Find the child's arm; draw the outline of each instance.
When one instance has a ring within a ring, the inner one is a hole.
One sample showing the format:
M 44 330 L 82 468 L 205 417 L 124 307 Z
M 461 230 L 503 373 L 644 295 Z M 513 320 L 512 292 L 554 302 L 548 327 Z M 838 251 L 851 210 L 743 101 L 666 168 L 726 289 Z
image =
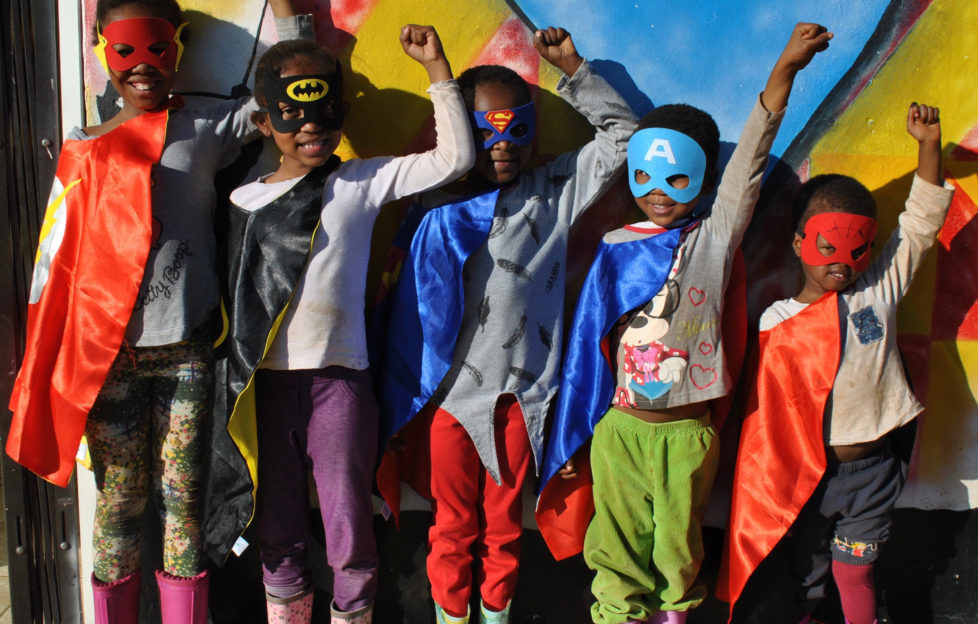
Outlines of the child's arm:
M 578 53 L 571 37 L 563 28 L 551 28 L 535 32 L 533 43 L 540 56 L 565 74 L 556 87 L 560 95 L 595 127 L 596 133 L 591 141 L 578 150 L 561 155 L 547 166 L 547 179 L 562 181 L 554 189 L 558 195 L 554 200 L 564 219 L 569 222 L 575 220 L 597 199 L 604 193 L 620 172 L 627 160 L 627 144 L 637 125 L 637 120 L 626 102 Z
M 724 170 L 710 220 L 720 237 L 731 241 L 731 250 L 739 244 L 752 217 L 759 194 L 771 146 L 777 134 L 795 77 L 812 59 L 816 53 L 826 49 L 832 36 L 824 27 L 817 24 L 799 23 L 794 28 L 787 44 L 772 70 L 766 85 L 746 122 L 735 150 Z
M 428 90 L 433 102 L 437 142 L 434 148 L 423 153 L 397 157 L 384 157 L 351 162 L 342 177 L 346 180 L 356 181 L 367 205 L 378 207 L 399 198 L 426 191 L 456 179 L 470 169 L 475 160 L 474 139 L 462 95 L 452 76 L 452 72 L 435 29 L 430 26 L 407 25 L 401 30 L 399 40 L 405 53 L 425 68 L 432 83 Z
M 573 76 L 583 62 L 583 58 L 578 53 L 569 33 L 562 28 L 549 27 L 544 30 L 539 30 L 534 34 L 533 45 L 542 58 L 559 69 L 569 77 Z
M 433 27 L 408 24 L 401 29 L 400 41 L 405 53 L 426 68 L 431 84 L 452 79 L 453 75 L 448 61 L 444 53 L 439 37 Z
M 925 105 L 919 105 L 915 102 L 908 108 L 907 129 L 908 133 L 918 141 L 918 159 L 917 176 L 923 180 L 936 185 L 943 185 L 943 180 L 941 174 L 941 132 L 938 108 Z
M 276 30 L 280 41 L 295 39 L 315 39 L 313 19 L 312 14 L 297 14 L 291 0 L 269 0 L 269 5 L 275 20 Z
M 795 27 L 784 50 L 773 68 L 761 97 L 762 103 L 769 112 L 779 112 L 785 109 L 796 74 L 809 64 L 816 53 L 823 51 L 829 46 L 829 40 L 834 36 L 823 26 L 812 23 L 799 23 Z
M 288 17 L 293 16 L 296 14 L 291 0 L 269 0 L 269 5 L 275 18 Z
M 944 185 L 941 174 L 941 136 L 939 108 L 914 103 L 909 106 L 907 118 L 907 131 L 918 143 L 918 167 L 904 211 L 898 217 L 898 226 L 865 273 L 859 277 L 856 287 L 870 287 L 878 297 L 893 303 L 900 301 L 909 288 L 914 275 L 921 265 L 942 226 L 953 195 L 953 188 Z

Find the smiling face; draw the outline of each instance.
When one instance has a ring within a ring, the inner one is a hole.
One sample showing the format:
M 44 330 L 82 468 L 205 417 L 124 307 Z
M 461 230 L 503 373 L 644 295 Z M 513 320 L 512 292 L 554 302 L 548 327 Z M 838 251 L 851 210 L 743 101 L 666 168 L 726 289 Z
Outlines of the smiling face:
M 827 292 L 841 292 L 850 286 L 860 274 L 847 264 L 835 263 L 824 265 L 813 265 L 801 260 L 804 277 L 804 285 L 801 293 L 795 298 L 801 303 L 811 303 Z M 819 234 L 817 235 L 816 248 L 818 252 L 827 257 L 835 253 L 835 247 Z M 801 250 L 804 239 L 796 232 L 792 245 L 797 256 L 801 259 Z
M 678 202 L 671 198 L 661 189 L 656 188 L 644 196 L 635 198 L 636 205 L 650 221 L 660 227 L 668 227 L 674 223 L 691 215 L 698 203 L 702 192 L 689 202 L 685 203 Z M 689 180 L 687 176 L 679 176 L 674 179 L 670 179 L 669 183 L 676 189 L 684 189 L 688 186 Z M 636 181 L 640 184 L 648 183 L 649 175 L 640 170 L 635 173 Z
M 169 62 L 160 62 L 153 64 L 142 62 L 128 69 L 118 70 L 108 66 L 108 74 L 113 86 L 123 99 L 123 111 L 128 115 L 136 115 L 159 108 L 168 98 L 176 76 L 176 69 Z M 124 20 L 145 18 L 168 19 L 167 11 L 144 5 L 131 3 L 122 5 L 107 12 L 103 26 L 103 30 L 114 24 Z M 117 55 L 123 58 L 137 52 L 133 45 L 124 41 L 111 41 L 107 43 Z M 164 54 L 176 44 L 172 41 L 159 40 L 148 45 L 148 52 L 158 56 Z M 133 21 L 134 28 L 140 28 L 141 24 Z
M 280 166 L 274 178 L 284 180 L 301 176 L 322 165 L 330 158 L 339 145 L 342 135 L 342 129 L 329 130 L 319 121 L 310 120 L 302 124 L 295 132 L 280 132 L 272 124 L 266 112 L 256 119 L 257 125 L 262 133 L 273 138 L 282 155 Z M 285 62 L 280 73 L 281 77 L 331 73 L 335 69 L 326 67 L 314 59 L 304 56 L 297 56 Z M 304 118 L 304 110 L 295 105 L 287 102 L 269 102 L 267 107 L 277 107 L 283 120 L 288 121 Z
M 518 146 L 507 140 L 500 140 L 487 149 L 478 147 L 474 166 L 469 177 L 472 186 L 491 187 L 507 184 L 514 181 L 528 161 L 532 153 L 532 145 Z M 493 111 L 513 109 L 528 103 L 526 97 L 512 85 L 498 82 L 485 82 L 475 86 L 473 101 L 474 111 Z M 477 147 L 492 136 L 492 131 L 485 129 L 479 129 L 476 136 Z

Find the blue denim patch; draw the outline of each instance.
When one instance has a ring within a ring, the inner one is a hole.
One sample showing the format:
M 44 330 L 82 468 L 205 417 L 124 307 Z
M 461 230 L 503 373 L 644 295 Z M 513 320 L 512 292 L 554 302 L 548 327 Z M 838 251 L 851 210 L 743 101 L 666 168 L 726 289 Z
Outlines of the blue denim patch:
M 859 342 L 864 345 L 880 340 L 883 336 L 883 327 L 872 307 L 867 307 L 850 315 L 851 322 L 853 323 Z

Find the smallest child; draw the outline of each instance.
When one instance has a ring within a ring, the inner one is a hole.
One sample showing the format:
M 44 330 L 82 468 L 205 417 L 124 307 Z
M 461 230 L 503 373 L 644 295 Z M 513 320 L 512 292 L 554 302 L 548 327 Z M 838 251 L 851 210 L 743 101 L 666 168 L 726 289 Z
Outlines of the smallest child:
M 761 315 L 758 371 L 743 427 L 735 475 L 730 524 L 720 585 L 734 607 L 752 573 L 781 540 L 796 590 L 799 621 L 807 622 L 818 600 L 825 597 L 830 570 L 838 588 L 845 618 L 849 624 L 876 623 L 876 600 L 873 573 L 881 544 L 889 538 L 892 510 L 905 482 L 906 466 L 889 448 L 889 433 L 913 420 L 923 409 L 908 385 L 897 345 L 896 310 L 942 225 L 954 191 L 941 179 L 941 140 L 938 108 L 913 103 L 908 109 L 907 132 L 918 141 L 918 168 L 900 223 L 874 262 L 869 259 L 877 227 L 875 202 L 868 189 L 851 177 L 831 174 L 815 177 L 802 186 L 794 206 L 796 227 L 792 244 L 805 277 L 799 294 L 774 303 Z

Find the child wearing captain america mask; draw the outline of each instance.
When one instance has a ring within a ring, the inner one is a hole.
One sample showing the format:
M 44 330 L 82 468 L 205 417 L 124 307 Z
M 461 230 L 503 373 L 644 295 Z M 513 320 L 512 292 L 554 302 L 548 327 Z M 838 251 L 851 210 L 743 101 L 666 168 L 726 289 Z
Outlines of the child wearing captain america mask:
M 773 303 L 760 317 L 759 360 L 741 436 L 721 585 L 735 607 L 739 596 L 769 591 L 747 580 L 765 557 L 789 567 L 798 610 L 793 621 L 807 621 L 817 601 L 825 597 L 830 576 L 835 579 L 846 623 L 873 624 L 877 618 L 873 570 L 881 546 L 889 537 L 891 512 L 905 480 L 907 465 L 889 446 L 890 433 L 913 420 L 924 409 L 909 388 L 897 345 L 896 310 L 942 225 L 954 191 L 942 181 L 939 109 L 912 103 L 907 115 L 907 131 L 918 143 L 918 166 L 900 223 L 876 258 L 871 261 L 872 243 L 877 230 L 875 201 L 870 191 L 853 178 L 836 174 L 819 175 L 802 185 L 794 205 L 795 234 L 791 245 L 802 266 L 803 282 L 796 296 Z M 746 617 L 750 598 L 744 600 L 741 614 Z
M 721 327 L 724 299 L 735 254 L 757 201 L 770 147 L 778 131 L 795 76 L 833 36 L 818 24 L 798 24 L 757 100 L 719 184 L 715 202 L 708 208 L 700 200 L 714 191 L 719 144 L 718 128 L 708 113 L 684 104 L 661 106 L 644 117 L 629 142 L 627 180 L 636 204 L 647 220 L 605 233 L 578 302 L 562 373 L 558 405 L 546 456 L 537 517 L 590 518 L 590 523 L 568 540 L 569 531 L 548 535 L 543 521 L 540 528 L 556 556 L 568 556 L 582 549 L 586 563 L 595 571 L 591 617 L 595 623 L 620 624 L 627 622 L 681 623 L 706 596 L 706 588 L 695 583 L 704 554 L 700 528 L 720 452 L 714 422 L 723 416 L 710 405 L 730 392 L 732 385 Z M 579 504 L 584 512 L 562 510 Z M 590 437 L 590 463 L 585 449 Z

